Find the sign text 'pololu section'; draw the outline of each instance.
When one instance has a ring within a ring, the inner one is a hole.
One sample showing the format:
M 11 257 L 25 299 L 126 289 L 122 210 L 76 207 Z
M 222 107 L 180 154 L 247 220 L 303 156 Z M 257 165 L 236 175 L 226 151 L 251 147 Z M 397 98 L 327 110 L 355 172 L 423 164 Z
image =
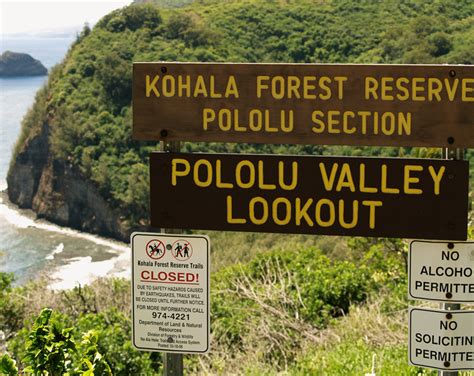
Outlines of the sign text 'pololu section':
M 135 63 L 133 77 L 134 135 L 135 139 L 272 143 L 359 145 L 474 147 L 474 123 L 471 115 L 474 109 L 474 70 L 472 66 L 346 65 L 301 64 L 237 64 L 169 63 Z

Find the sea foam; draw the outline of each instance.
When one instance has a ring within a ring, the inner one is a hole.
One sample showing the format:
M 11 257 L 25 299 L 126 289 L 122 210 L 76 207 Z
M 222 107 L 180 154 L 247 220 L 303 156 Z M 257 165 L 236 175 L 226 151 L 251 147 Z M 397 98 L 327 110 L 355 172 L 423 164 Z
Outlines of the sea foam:
M 63 252 L 64 248 L 64 244 L 62 243 L 60 243 L 49 255 L 44 258 L 48 260 L 53 260 L 55 255 L 60 253 Z

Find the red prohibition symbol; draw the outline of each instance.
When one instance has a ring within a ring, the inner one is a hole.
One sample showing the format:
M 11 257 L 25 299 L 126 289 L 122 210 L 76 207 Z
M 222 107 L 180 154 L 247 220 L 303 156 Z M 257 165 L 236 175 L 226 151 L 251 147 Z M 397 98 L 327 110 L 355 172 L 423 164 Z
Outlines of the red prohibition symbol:
M 152 239 L 147 243 L 146 248 L 146 252 L 149 257 L 156 260 L 161 259 L 165 254 L 165 246 L 163 242 L 161 240 L 157 239 Z
M 179 261 L 185 261 L 191 258 L 193 251 L 191 244 L 187 241 L 182 239 L 175 241 L 172 246 L 172 251 L 171 251 L 174 258 Z

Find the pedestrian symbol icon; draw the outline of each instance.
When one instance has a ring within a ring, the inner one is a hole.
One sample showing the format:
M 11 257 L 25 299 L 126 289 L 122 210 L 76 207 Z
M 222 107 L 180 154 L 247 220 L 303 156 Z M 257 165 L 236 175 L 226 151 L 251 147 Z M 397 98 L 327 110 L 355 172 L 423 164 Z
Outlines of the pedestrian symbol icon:
M 156 260 L 160 259 L 164 256 L 165 252 L 165 246 L 162 241 L 161 241 L 157 239 L 152 239 L 154 240 L 149 241 L 146 246 L 146 252 L 149 257 Z
M 187 241 L 182 239 L 175 241 L 172 246 L 172 254 L 176 260 L 181 261 L 185 261 L 191 258 L 193 252 L 191 244 Z

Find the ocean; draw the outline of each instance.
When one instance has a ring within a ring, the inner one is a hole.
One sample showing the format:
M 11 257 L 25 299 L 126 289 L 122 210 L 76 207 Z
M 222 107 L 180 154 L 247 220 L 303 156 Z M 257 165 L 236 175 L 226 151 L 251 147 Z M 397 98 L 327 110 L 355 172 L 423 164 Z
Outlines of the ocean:
M 130 255 L 129 248 L 126 244 L 55 225 L 43 220 L 37 220 L 33 211 L 19 209 L 8 201 L 6 177 L 13 149 L 20 132 L 22 119 L 34 101 L 35 94 L 48 78 L 42 77 L 8 78 L 0 78 L 0 272 L 13 272 L 16 280 L 15 284 L 20 285 L 41 276 L 50 279 L 50 288 L 71 288 L 79 284 L 88 283 L 96 277 L 110 274 L 129 277 Z M 49 69 L 62 60 L 75 38 L 2 38 L 0 48 L 0 54 L 7 50 L 26 53 L 39 60 Z

